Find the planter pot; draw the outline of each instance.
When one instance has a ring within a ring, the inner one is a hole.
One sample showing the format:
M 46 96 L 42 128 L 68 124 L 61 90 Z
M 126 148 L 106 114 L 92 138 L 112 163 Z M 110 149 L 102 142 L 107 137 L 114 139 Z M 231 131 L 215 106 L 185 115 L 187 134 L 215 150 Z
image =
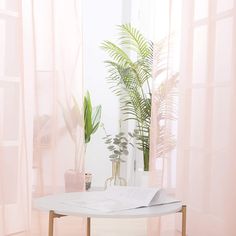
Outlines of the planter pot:
M 84 173 L 70 169 L 71 170 L 67 170 L 64 175 L 65 183 L 65 192 L 76 192 L 83 191 L 85 187 L 84 180 Z

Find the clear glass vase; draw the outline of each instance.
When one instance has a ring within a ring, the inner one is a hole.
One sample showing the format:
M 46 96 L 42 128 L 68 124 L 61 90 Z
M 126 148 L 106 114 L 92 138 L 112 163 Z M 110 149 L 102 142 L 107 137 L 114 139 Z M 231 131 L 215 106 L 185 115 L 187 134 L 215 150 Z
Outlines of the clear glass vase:
M 120 174 L 120 161 L 112 161 L 112 176 L 110 178 L 106 179 L 105 184 L 105 188 L 112 186 L 126 186 L 127 184 L 126 180 L 124 179 L 126 178 L 121 177 Z

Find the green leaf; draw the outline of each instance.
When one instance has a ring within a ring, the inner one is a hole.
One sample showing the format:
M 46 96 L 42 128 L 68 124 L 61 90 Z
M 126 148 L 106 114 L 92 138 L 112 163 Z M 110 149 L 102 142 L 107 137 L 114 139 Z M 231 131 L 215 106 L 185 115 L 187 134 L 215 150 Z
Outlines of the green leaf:
M 118 45 L 106 40 L 101 47 L 106 51 L 110 58 L 104 62 L 108 71 L 108 80 L 111 90 L 119 97 L 121 105 L 121 110 L 125 116 L 125 121 L 132 120 L 137 123 L 137 129 L 135 129 L 133 133 L 129 132 L 128 134 L 130 137 L 135 139 L 137 147 L 145 153 L 144 158 L 144 165 L 146 170 L 148 166 L 149 137 L 151 120 L 151 107 L 152 93 L 150 84 L 152 81 L 152 76 L 155 78 L 162 74 L 166 71 L 165 61 L 167 41 L 166 39 L 162 40 L 154 45 L 151 41 L 146 39 L 137 29 L 128 24 L 124 24 L 118 27 L 119 33 L 119 38 Z M 176 93 L 174 90 L 176 83 L 173 81 L 177 78 L 173 75 L 173 79 L 169 78 L 159 86 L 158 94 L 154 94 L 157 99 L 158 113 L 157 122 L 166 119 L 173 120 L 175 117 L 173 113 L 173 98 Z M 123 134 L 118 134 L 113 142 L 117 146 L 121 144 L 121 149 L 124 149 L 122 145 L 123 141 Z M 127 54 L 128 51 L 132 53 Z
M 84 98 L 84 125 L 85 139 L 85 143 L 88 143 L 90 141 L 90 137 L 92 133 L 93 128 L 92 123 L 92 108 L 91 101 L 90 97 L 89 92 L 87 92 L 85 97 Z
M 118 27 L 120 27 L 120 35 L 121 43 L 122 45 L 126 45 L 129 49 L 136 51 L 142 58 L 146 58 L 147 55 L 150 54 L 150 51 L 148 43 L 144 37 L 138 30 L 131 26 L 131 24 L 124 24 Z
M 101 116 L 101 111 L 102 109 L 100 104 L 99 106 L 98 106 L 94 108 L 93 107 L 92 118 L 92 134 L 94 134 L 97 130 L 100 124 Z
M 122 154 L 121 153 L 120 151 L 114 150 L 114 153 L 118 155 Z
M 96 107 L 93 110 L 89 92 L 88 91 L 84 97 L 84 125 L 85 139 L 85 143 L 87 143 L 90 141 L 91 137 L 91 135 L 95 133 L 99 127 L 101 118 L 101 107 L 100 105 Z
M 118 157 L 118 155 L 117 154 L 113 154 L 108 157 L 113 159 Z

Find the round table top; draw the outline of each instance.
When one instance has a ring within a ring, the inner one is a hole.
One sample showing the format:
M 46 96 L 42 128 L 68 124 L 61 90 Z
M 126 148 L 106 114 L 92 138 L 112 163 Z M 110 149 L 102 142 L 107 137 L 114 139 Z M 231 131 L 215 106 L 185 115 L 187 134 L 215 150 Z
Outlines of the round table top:
M 78 216 L 96 218 L 142 218 L 160 216 L 179 212 L 182 208 L 182 204 L 180 202 L 148 207 L 137 208 L 135 209 L 125 210 L 113 212 L 103 212 L 96 210 L 86 208 L 82 208 L 77 205 L 71 205 L 70 203 L 71 199 L 79 198 L 81 193 L 65 193 L 61 194 L 51 195 L 44 197 L 39 198 L 34 201 L 34 208 L 44 211 L 48 211 L 52 210 L 58 214 L 72 216 Z

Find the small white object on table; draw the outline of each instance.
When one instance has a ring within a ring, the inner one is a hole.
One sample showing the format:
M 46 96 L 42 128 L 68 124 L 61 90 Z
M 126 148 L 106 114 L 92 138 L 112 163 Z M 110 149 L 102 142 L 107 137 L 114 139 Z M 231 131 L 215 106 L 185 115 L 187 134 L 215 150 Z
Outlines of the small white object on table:
M 148 207 L 144 207 L 132 209 L 118 211 L 106 212 L 99 211 L 94 209 L 90 209 L 85 207 L 81 207 L 80 204 L 72 204 L 72 199 L 80 200 L 80 199 L 84 200 L 84 193 L 78 193 L 67 193 L 52 195 L 36 199 L 34 202 L 34 208 L 43 211 L 49 212 L 49 231 L 48 236 L 53 236 L 53 230 L 54 218 L 59 218 L 65 216 L 78 216 L 87 218 L 87 236 L 90 236 L 91 229 L 91 218 L 144 218 L 161 216 L 165 215 L 178 213 L 182 213 L 182 236 L 186 236 L 186 206 L 181 204 L 181 202 L 177 202 L 166 204 Z M 89 195 L 94 195 L 98 192 L 90 192 Z

